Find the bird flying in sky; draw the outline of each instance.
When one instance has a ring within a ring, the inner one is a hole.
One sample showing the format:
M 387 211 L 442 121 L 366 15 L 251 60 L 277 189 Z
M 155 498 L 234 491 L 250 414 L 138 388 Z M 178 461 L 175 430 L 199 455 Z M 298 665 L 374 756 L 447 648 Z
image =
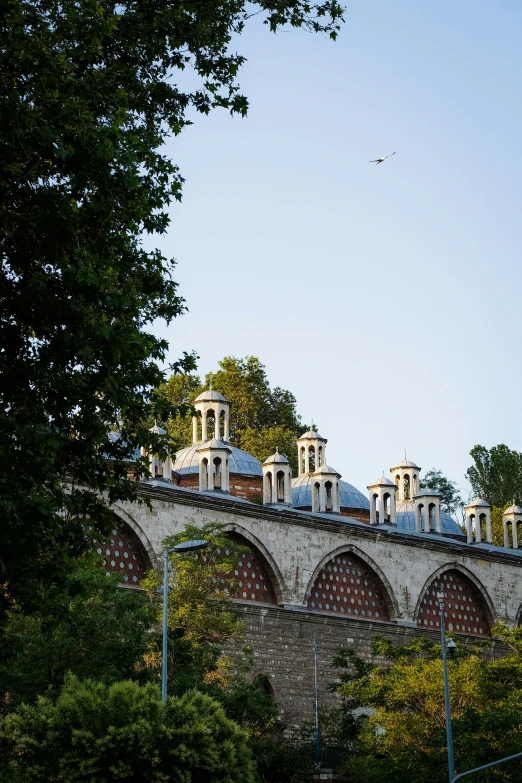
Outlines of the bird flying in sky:
M 396 152 L 395 152 L 388 155 L 375 160 L 369 161 L 375 163 L 378 165 L 388 158 L 396 154 Z

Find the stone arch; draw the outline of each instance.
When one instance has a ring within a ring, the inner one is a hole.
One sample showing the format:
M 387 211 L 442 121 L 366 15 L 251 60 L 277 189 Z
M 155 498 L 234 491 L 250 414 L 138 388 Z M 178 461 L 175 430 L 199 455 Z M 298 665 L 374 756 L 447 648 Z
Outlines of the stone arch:
M 225 532 L 238 539 L 242 540 L 241 542 L 251 548 L 254 554 L 260 558 L 260 562 L 264 567 L 269 578 L 270 582 L 275 598 L 274 604 L 279 604 L 283 603 L 286 586 L 281 572 L 277 564 L 272 555 L 264 544 L 254 535 L 248 530 L 234 523 L 229 523 L 224 526 Z
M 316 568 L 309 582 L 304 599 L 305 605 L 313 611 L 325 612 L 339 616 L 354 619 L 375 621 L 394 621 L 398 615 L 398 605 L 389 581 L 376 563 L 364 552 L 354 545 L 343 545 L 325 555 Z M 332 605 L 328 599 L 320 600 L 315 595 L 316 591 L 322 597 L 318 587 L 323 574 L 335 577 L 339 576 L 339 585 L 334 586 L 344 589 L 342 594 L 338 591 L 333 591 L 332 595 L 341 594 L 342 601 L 335 601 L 333 605 L 338 607 L 333 610 L 326 608 L 326 604 Z M 353 585 L 353 591 L 365 590 L 363 596 L 359 592 L 352 594 L 352 585 L 348 588 L 350 592 L 346 594 L 346 584 L 341 582 L 345 576 L 350 578 L 355 577 L 364 580 L 362 574 L 363 569 L 367 571 L 366 580 L 372 584 Z M 361 571 L 361 575 L 345 574 L 345 568 L 349 563 L 336 563 L 336 559 L 349 560 L 351 556 L 353 565 L 349 566 L 350 570 Z M 327 567 L 343 569 L 343 571 L 327 573 Z M 357 612 L 347 612 L 346 608 L 356 608 Z M 369 588 L 374 595 L 368 597 L 366 588 Z M 357 603 L 350 607 L 352 597 Z M 379 603 L 380 609 L 376 606 L 372 607 L 372 603 Z M 343 601 L 346 596 L 350 601 Z M 378 616 L 374 616 L 377 609 Z M 322 603 L 321 607 L 316 605 Z
M 458 563 L 452 562 L 439 567 L 426 581 L 419 595 L 414 616 L 419 629 L 436 630 L 440 628 L 439 611 L 436 593 L 440 585 L 444 583 L 445 601 L 445 619 L 446 629 L 453 632 L 489 639 L 496 614 L 492 601 L 482 584 L 470 570 Z M 454 584 L 456 589 L 451 589 Z
M 121 521 L 129 526 L 140 541 L 146 552 L 152 568 L 157 569 L 159 562 L 156 553 L 150 541 L 142 529 L 129 513 L 119 506 L 115 505 L 111 509 L 113 512 Z
M 120 574 L 122 586 L 139 587 L 144 573 L 152 569 L 156 562 L 150 554 L 152 548 L 141 530 L 131 517 L 120 509 L 113 508 L 114 516 L 114 526 L 111 530 L 106 541 L 96 543 L 97 551 L 104 559 L 104 568 L 107 574 L 114 573 Z

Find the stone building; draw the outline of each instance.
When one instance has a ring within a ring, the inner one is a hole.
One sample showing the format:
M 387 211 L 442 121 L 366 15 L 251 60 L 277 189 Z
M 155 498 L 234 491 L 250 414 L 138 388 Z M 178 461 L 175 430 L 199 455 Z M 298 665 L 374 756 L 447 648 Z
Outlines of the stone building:
M 504 514 L 504 547 L 494 546 L 491 541 L 491 508 L 479 497 L 466 507 L 467 533 L 441 507 L 440 493 L 420 487 L 421 467 L 405 459 L 390 469 L 391 478 L 382 476 L 368 486 L 368 496 L 346 482 L 326 460 L 327 440 L 312 429 L 298 439 L 299 472 L 293 479 L 287 457 L 276 452 L 262 463 L 229 443 L 229 402 L 212 389 L 197 397 L 193 427 L 193 444 L 162 463 L 151 454 L 152 479 L 142 482 L 139 489 L 151 504 L 123 504 L 113 507 L 118 522 L 104 551 L 108 571 L 119 570 L 125 585 L 138 587 L 143 570 L 159 565 L 163 538 L 182 530 L 187 522 L 198 526 L 217 521 L 224 524 L 230 535 L 248 547 L 250 553 L 238 566 L 239 591 L 235 599 L 241 604 L 255 661 L 253 675 L 268 674 L 284 720 L 290 727 L 313 712 L 313 635 L 317 637 L 321 697 L 325 703 L 334 698 L 325 688 L 336 675 L 329 665 L 334 654 L 343 645 L 353 646 L 360 655 L 369 655 L 372 638 L 377 634 L 405 643 L 422 634 L 438 640 L 439 624 L 436 589 L 444 589 L 447 628 L 469 640 L 490 638 L 492 625 L 499 619 L 511 626 L 522 624 L 522 554 L 518 548 L 518 522 L 522 523 L 522 509 L 512 505 Z

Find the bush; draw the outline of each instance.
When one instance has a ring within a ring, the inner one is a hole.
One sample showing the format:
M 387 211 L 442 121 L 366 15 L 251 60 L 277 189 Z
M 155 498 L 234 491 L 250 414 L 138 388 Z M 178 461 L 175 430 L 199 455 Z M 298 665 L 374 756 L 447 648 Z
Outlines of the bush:
M 220 706 L 206 695 L 192 691 L 179 698 L 172 697 L 163 705 L 157 688 L 150 684 L 142 686 L 128 680 L 108 686 L 90 681 L 82 682 L 70 674 L 56 700 L 40 697 L 36 705 L 22 705 L 17 712 L 4 718 L 0 724 L 0 779 L 5 783 L 111 783 L 118 781 L 141 783 L 254 783 L 255 777 L 247 736 L 234 722 L 228 719 Z

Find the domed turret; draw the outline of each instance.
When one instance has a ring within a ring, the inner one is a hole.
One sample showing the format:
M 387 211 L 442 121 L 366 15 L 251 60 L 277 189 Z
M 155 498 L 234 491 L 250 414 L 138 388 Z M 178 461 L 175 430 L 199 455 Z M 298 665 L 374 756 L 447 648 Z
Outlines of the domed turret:
M 265 505 L 274 504 L 280 504 L 291 505 L 291 467 L 287 458 L 279 452 L 276 447 L 276 452 L 265 460 L 262 466 L 263 472 L 263 502 Z
M 504 532 L 504 547 L 509 549 L 509 526 L 511 523 L 512 533 L 512 546 L 514 549 L 518 549 L 518 544 L 519 540 L 518 535 L 518 524 L 522 522 L 522 508 L 514 503 L 503 512 L 502 516 Z
M 491 506 L 484 500 L 480 498 L 476 498 L 465 507 L 467 532 L 467 543 L 473 543 L 473 527 L 475 531 L 475 543 L 481 543 L 482 539 L 482 523 L 485 523 L 485 539 L 487 543 L 492 543 Z
M 299 476 L 310 473 L 325 463 L 325 451 L 327 440 L 316 431 L 312 429 L 303 434 L 297 439 L 298 451 Z
M 221 433 L 223 430 L 223 440 L 228 443 L 230 439 L 230 402 L 226 400 L 224 396 L 213 390 L 210 384 L 210 389 L 203 392 L 197 397 L 193 405 L 198 415 L 194 416 L 192 420 L 193 428 L 193 444 L 200 442 L 205 442 L 208 438 L 208 418 L 213 418 L 214 422 L 214 437 L 217 441 L 221 439 Z M 199 436 L 199 419 L 201 419 L 201 439 Z
M 370 525 L 389 523 L 387 524 L 396 525 L 396 500 L 397 486 L 390 480 L 383 475 L 377 479 L 374 483 L 368 486 L 370 494 Z
M 398 502 L 412 502 L 413 498 L 417 493 L 419 488 L 419 475 L 421 468 L 406 458 L 390 469 L 394 482 L 398 488 L 397 499 Z

